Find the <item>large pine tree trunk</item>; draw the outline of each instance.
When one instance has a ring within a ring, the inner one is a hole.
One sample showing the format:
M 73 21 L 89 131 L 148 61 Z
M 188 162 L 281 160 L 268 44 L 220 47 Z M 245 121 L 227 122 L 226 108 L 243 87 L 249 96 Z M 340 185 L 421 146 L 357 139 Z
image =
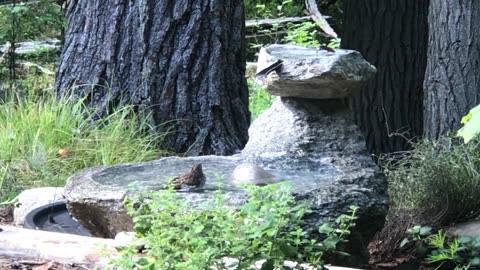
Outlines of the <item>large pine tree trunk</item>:
M 480 1 L 432 1 L 429 13 L 429 43 L 428 58 L 425 85 L 425 136 L 430 139 L 436 139 L 460 127 L 461 117 L 480 102 Z
M 356 122 L 364 132 L 367 140 L 367 147 L 372 153 L 377 154 L 401 151 L 409 148 L 409 141 L 422 135 L 423 120 L 422 115 L 423 109 L 422 90 L 425 70 L 428 30 L 428 0 L 344 0 L 344 32 L 342 36 L 342 48 L 359 50 L 367 60 L 377 67 L 377 74 L 360 93 L 352 98 L 352 105 Z
M 101 117 L 108 115 L 112 108 L 132 103 L 140 113 L 151 113 L 159 131 L 174 131 L 167 137 L 164 145 L 179 153 L 186 153 L 190 155 L 213 154 L 231 154 L 243 147 L 247 140 L 250 117 L 248 110 L 248 91 L 245 78 L 245 54 L 243 0 L 109 0 L 70 0 L 67 7 L 68 28 L 57 76 L 56 84 L 59 96 L 74 94 L 78 98 L 86 98 L 85 102 L 96 109 Z

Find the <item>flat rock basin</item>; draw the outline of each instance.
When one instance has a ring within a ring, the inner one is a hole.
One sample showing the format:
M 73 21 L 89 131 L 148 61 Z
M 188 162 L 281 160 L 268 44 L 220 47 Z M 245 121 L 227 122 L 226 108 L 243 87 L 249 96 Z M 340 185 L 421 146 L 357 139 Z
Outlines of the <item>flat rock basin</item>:
M 106 168 L 94 174 L 93 178 L 96 183 L 111 187 L 125 188 L 130 183 L 137 182 L 140 189 L 155 190 L 163 188 L 167 181 L 186 172 L 196 163 L 201 163 L 206 177 L 207 181 L 204 187 L 195 191 L 223 190 L 238 191 L 244 190 L 234 185 L 231 180 L 231 175 L 234 169 L 240 164 L 247 162 L 239 157 L 216 157 L 189 158 L 188 161 L 181 158 L 172 158 L 162 159 L 160 167 L 158 162 L 135 164 L 131 164 Z M 320 188 L 335 182 L 335 178 L 330 177 L 333 175 L 340 177 L 345 176 L 342 172 L 330 166 L 320 164 L 314 171 L 310 171 L 300 168 L 296 170 L 285 170 L 267 167 L 267 166 L 262 167 L 267 171 L 277 177 L 278 182 L 283 181 L 291 183 L 294 190 L 311 190 Z
M 313 58 L 317 59 L 320 58 L 329 57 L 336 58 L 337 56 L 330 52 L 325 50 L 320 50 L 315 48 L 299 46 L 291 45 L 284 45 L 274 44 L 264 48 L 272 56 L 283 59 L 290 60 L 298 60 L 299 58 L 304 59 Z M 347 54 L 353 52 L 352 50 L 341 49 L 337 49 L 334 51 L 338 54 Z
M 181 195 L 187 197 L 194 206 L 213 198 L 213 191 L 224 190 L 231 204 L 237 205 L 245 202 L 245 190 L 234 185 L 228 177 L 239 164 L 253 161 L 237 156 L 224 157 L 220 156 L 201 156 L 184 158 L 170 157 L 144 163 L 119 165 L 108 167 L 95 167 L 73 176 L 68 179 L 64 194 L 68 204 L 69 212 L 85 226 L 94 236 L 112 238 L 119 232 L 133 230 L 133 223 L 122 204 L 126 196 L 142 190 L 159 190 L 170 179 L 189 171 L 194 163 L 201 163 L 208 182 L 203 188 L 188 191 L 179 191 Z M 313 212 L 305 217 L 305 229 L 311 233 L 318 233 L 318 227 L 326 221 L 332 221 L 341 214 L 346 213 L 351 205 L 360 206 L 358 227 L 362 227 L 362 236 L 370 239 L 382 224 L 387 205 L 386 196 L 380 195 L 385 191 L 383 185 L 378 185 L 384 180 L 375 167 L 360 168 L 343 164 L 335 165 L 329 159 L 310 159 L 304 162 L 291 162 L 287 167 L 286 162 L 273 163 L 271 159 L 255 160 L 254 162 L 276 176 L 279 180 L 291 183 L 292 193 L 299 201 L 307 200 Z M 310 170 L 305 169 L 306 163 L 310 164 Z M 283 170 L 274 164 L 282 164 Z M 136 188 L 132 189 L 133 182 Z

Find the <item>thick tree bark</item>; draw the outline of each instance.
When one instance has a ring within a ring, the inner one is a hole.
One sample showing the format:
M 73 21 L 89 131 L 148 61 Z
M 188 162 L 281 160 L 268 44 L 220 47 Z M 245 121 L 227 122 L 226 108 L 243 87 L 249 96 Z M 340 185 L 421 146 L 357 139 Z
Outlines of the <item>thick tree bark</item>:
M 367 147 L 372 153 L 377 154 L 401 151 L 409 148 L 409 141 L 422 135 L 423 93 L 422 89 L 425 69 L 428 31 L 428 0 L 344 0 L 344 32 L 342 36 L 342 48 L 353 49 L 360 51 L 368 61 L 377 67 L 377 74 L 359 94 L 352 98 L 352 104 L 356 122 L 365 133 L 367 141 Z
M 245 54 L 243 1 L 239 0 L 226 1 L 220 0 L 100 0 L 84 1 L 70 0 L 67 6 L 68 28 L 58 71 L 56 84 L 59 96 L 74 94 L 78 98 L 85 98 L 86 104 L 95 108 L 102 118 L 114 108 L 126 104 L 133 104 L 140 113 L 150 113 L 160 132 L 172 131 L 163 144 L 176 152 L 190 155 L 213 154 L 231 154 L 243 147 L 249 137 L 247 131 L 250 121 L 250 115 L 248 111 L 248 92 L 245 76 Z
M 466 114 L 469 110 L 480 102 L 480 1 L 431 1 L 429 15 L 429 45 L 426 77 L 424 86 L 425 92 L 425 136 L 430 139 L 435 139 L 459 128 L 461 117 Z

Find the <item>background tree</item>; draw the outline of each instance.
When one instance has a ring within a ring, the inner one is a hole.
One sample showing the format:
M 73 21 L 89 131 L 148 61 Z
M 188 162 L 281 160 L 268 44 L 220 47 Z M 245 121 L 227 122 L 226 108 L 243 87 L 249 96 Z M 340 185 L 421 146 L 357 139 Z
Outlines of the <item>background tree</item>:
M 342 48 L 358 50 L 371 63 L 377 67 L 377 74 L 360 93 L 352 98 L 352 104 L 356 122 L 365 133 L 368 149 L 375 154 L 399 151 L 409 148 L 408 141 L 422 135 L 423 131 L 423 84 L 426 62 L 426 57 L 428 30 L 428 0 L 344 0 L 344 16 L 342 42 Z
M 480 102 L 480 1 L 431 1 L 429 15 L 429 45 L 425 84 L 425 136 L 430 139 L 437 139 L 451 131 L 457 130 L 460 126 L 461 117 Z
M 67 6 L 68 27 L 56 79 L 58 96 L 67 96 L 73 93 L 76 98 L 84 98 L 87 105 L 95 108 L 101 118 L 112 112 L 113 108 L 127 104 L 135 105 L 139 113 L 151 114 L 159 132 L 170 131 L 163 145 L 179 153 L 185 153 L 189 155 L 216 154 L 224 155 L 233 153 L 244 146 L 248 137 L 247 131 L 250 121 L 248 109 L 248 91 L 245 76 L 244 12 L 242 0 L 186 0 L 132 1 L 122 0 L 90 1 L 70 0 Z

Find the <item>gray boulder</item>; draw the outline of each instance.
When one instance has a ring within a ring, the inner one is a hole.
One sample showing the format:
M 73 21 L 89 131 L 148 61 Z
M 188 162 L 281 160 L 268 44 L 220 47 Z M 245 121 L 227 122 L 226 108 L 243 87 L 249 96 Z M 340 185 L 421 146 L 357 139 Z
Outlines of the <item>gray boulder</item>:
M 317 99 L 289 98 L 279 97 L 273 103 L 271 107 L 260 115 L 252 124 L 249 130 L 249 140 L 242 152 L 243 157 L 259 165 L 274 168 L 293 168 L 300 171 L 307 171 L 325 176 L 330 180 L 314 178 L 305 180 L 310 181 L 321 182 L 324 186 L 318 190 L 308 190 L 298 193 L 299 197 L 312 202 L 314 211 L 311 218 L 319 223 L 312 222 L 312 228 L 324 221 L 329 220 L 346 212 L 350 204 L 359 206 L 359 218 L 354 233 L 356 241 L 351 240 L 352 248 L 357 252 L 366 251 L 366 246 L 376 232 L 380 230 L 383 226 L 388 206 L 388 199 L 386 179 L 367 152 L 364 139 L 360 131 L 353 121 L 351 113 L 346 103 L 340 99 L 331 99 L 327 100 Z
M 257 81 L 265 87 L 266 91 L 273 95 L 285 97 L 296 97 L 321 99 L 342 98 L 350 96 L 353 92 L 358 90 L 364 84 L 376 73 L 376 68 L 367 62 L 358 51 L 338 49 L 332 52 L 293 45 L 281 45 L 275 44 L 261 49 L 259 55 L 257 66 L 257 73 L 278 60 L 282 60 L 283 63 L 279 70 L 265 77 L 257 77 Z
M 312 165 L 304 160 L 321 159 L 344 164 L 356 164 L 370 167 L 375 166 L 366 150 L 364 138 L 358 128 L 353 121 L 351 113 L 345 101 L 333 99 L 332 100 L 289 98 L 278 97 L 269 109 L 263 112 L 251 125 L 249 129 L 249 140 L 241 154 L 253 158 L 258 157 L 275 160 L 277 156 L 283 158 L 294 159 L 308 167 Z M 279 166 L 287 165 L 282 163 L 275 163 Z M 361 164 L 357 160 L 362 160 Z

